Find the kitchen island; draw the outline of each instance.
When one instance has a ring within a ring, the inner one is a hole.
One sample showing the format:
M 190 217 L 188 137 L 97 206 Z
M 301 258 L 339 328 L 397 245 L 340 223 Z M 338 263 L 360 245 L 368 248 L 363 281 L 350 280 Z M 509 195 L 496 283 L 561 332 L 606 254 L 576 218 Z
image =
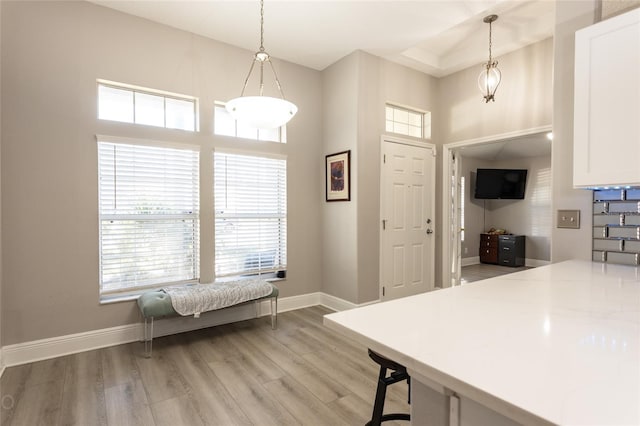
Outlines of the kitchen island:
M 324 321 L 325 325 L 406 366 L 412 378 L 412 425 L 499 425 L 528 424 L 597 425 L 639 425 L 640 419 L 640 268 L 573 260 L 528 270 L 455 287 L 326 315 Z

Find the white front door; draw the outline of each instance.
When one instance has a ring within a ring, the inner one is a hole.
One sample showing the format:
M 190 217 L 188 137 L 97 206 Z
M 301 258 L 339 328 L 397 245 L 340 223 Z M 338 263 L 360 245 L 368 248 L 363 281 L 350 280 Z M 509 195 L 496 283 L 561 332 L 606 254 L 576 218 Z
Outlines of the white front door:
M 382 146 L 381 187 L 381 218 L 382 222 L 380 271 L 382 300 L 389 300 L 429 291 L 434 288 L 434 251 L 435 243 L 434 228 L 435 180 L 435 147 L 430 144 L 411 145 L 383 138 Z

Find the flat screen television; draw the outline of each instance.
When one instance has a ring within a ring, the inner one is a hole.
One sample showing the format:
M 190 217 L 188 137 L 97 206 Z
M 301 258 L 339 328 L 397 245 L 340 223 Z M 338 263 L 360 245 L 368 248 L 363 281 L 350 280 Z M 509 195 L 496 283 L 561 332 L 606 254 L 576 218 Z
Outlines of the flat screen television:
M 524 199 L 527 173 L 527 169 L 477 169 L 476 173 L 475 198 L 478 199 Z

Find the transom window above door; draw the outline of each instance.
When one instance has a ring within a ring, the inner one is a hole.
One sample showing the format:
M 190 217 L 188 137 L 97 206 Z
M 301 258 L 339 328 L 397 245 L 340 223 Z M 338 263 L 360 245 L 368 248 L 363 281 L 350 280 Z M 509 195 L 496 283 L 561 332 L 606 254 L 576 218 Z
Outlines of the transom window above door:
M 402 135 L 425 139 L 431 139 L 431 113 L 427 111 L 423 111 L 419 110 L 387 103 L 385 107 L 385 131 Z

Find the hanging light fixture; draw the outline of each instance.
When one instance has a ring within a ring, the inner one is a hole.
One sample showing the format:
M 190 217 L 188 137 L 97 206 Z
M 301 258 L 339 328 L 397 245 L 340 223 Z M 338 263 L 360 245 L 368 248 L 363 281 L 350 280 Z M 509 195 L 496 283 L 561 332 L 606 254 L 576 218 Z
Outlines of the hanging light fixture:
M 233 118 L 238 121 L 255 128 L 275 128 L 280 127 L 287 123 L 297 112 L 297 106 L 286 100 L 283 93 L 282 88 L 270 58 L 264 47 L 264 1 L 260 0 L 260 25 L 261 29 L 259 50 L 254 54 L 254 58 L 244 83 L 240 97 L 231 100 L 226 103 L 226 108 Z M 276 98 L 263 95 L 264 89 L 264 69 L 265 63 L 268 63 L 273 73 L 278 90 L 280 94 L 280 98 Z M 260 70 L 259 96 L 243 96 L 255 65 L 258 63 Z
M 489 61 L 484 65 L 484 69 L 481 73 L 478 79 L 478 84 L 480 89 L 484 96 L 483 95 L 486 104 L 490 101 L 495 101 L 494 95 L 501 81 L 501 71 L 497 68 L 498 62 L 492 60 L 492 23 L 498 19 L 498 15 L 488 15 L 482 21 L 489 24 Z

